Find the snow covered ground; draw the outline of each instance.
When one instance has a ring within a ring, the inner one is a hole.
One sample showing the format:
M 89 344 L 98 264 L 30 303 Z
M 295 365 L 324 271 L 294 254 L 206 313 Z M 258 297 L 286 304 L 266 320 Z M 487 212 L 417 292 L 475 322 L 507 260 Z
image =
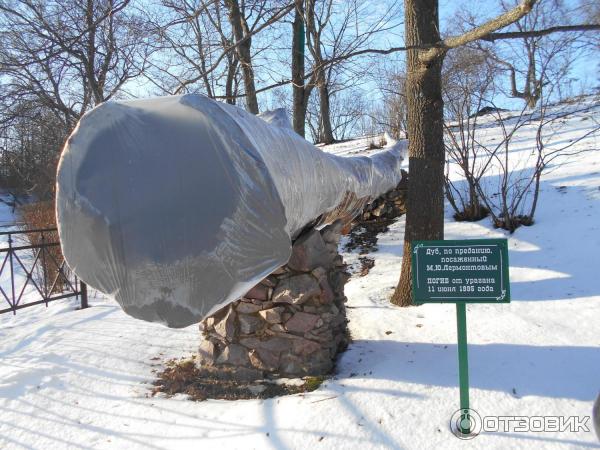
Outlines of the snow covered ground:
M 190 402 L 183 398 L 149 397 L 153 371 L 170 358 L 193 354 L 200 336 L 195 326 L 178 331 L 127 317 L 113 301 L 100 297 L 91 298 L 89 310 L 76 310 L 76 300 L 66 300 L 0 316 L 0 448 L 103 448 L 302 449 L 379 448 L 412 449 L 600 448 L 594 432 L 486 432 L 468 441 L 459 440 L 449 431 L 449 419 L 459 406 L 455 311 L 453 305 L 430 305 L 400 309 L 388 302 L 400 271 L 404 219 L 399 219 L 380 239 L 374 267 L 366 277 L 354 277 L 347 286 L 348 310 L 353 343 L 339 362 L 337 374 L 312 393 L 262 400 Z M 447 239 L 502 237 L 509 238 L 512 303 L 504 305 L 468 305 L 469 354 L 472 407 L 482 416 L 591 416 L 592 402 L 600 390 L 600 136 L 578 144 L 596 149 L 557 165 L 543 180 L 540 204 L 534 227 L 520 227 L 512 236 L 491 227 L 487 219 L 474 223 L 455 223 L 447 210 L 446 231 Z M 594 123 L 573 115 L 558 140 Z M 529 151 L 533 134 L 525 134 L 515 151 Z M 352 151 L 337 144 L 341 154 Z M 357 255 L 347 255 L 347 260 L 353 262 Z

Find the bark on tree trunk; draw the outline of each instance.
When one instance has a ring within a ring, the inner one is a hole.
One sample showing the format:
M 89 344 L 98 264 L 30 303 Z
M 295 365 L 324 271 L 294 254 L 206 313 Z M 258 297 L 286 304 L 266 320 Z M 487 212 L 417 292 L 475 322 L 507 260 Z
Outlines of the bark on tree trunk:
M 539 97 L 534 95 L 529 95 L 526 100 L 528 109 L 529 108 L 534 108 L 536 105 L 539 99 Z
M 306 106 L 304 76 L 305 68 L 304 57 L 305 37 L 304 22 L 303 18 L 304 14 L 303 0 L 296 0 L 296 10 L 293 25 L 292 60 L 293 107 L 293 128 L 300 136 L 305 137 L 305 124 Z
M 323 75 L 319 83 L 319 91 L 321 127 L 321 137 L 320 141 L 325 144 L 330 144 L 334 142 L 330 114 L 330 109 L 328 85 L 325 81 L 325 77 Z
M 441 70 L 444 54 L 424 63 L 420 56 L 424 50 L 408 50 L 407 55 L 407 72 L 406 89 L 408 116 L 409 160 L 409 174 L 411 174 L 407 195 L 407 211 L 403 260 L 400 280 L 392 299 L 392 303 L 402 306 L 412 305 L 411 244 L 413 240 L 443 239 L 444 212 L 443 207 L 444 163 L 443 120 L 443 105 L 441 83 Z M 437 0 L 405 0 L 405 33 L 407 46 L 419 46 L 433 44 L 440 41 Z
M 323 29 L 317 29 L 315 23 L 315 0 L 306 0 L 306 23 L 307 43 L 313 57 L 316 70 L 315 79 L 311 80 L 315 83 L 318 88 L 320 101 L 319 104 L 320 120 L 318 134 L 318 141 L 327 144 L 333 143 L 334 139 L 331 125 L 329 95 L 328 83 L 324 61 L 321 49 L 321 33 Z M 305 104 L 308 100 L 309 94 L 305 91 Z M 311 87 L 307 86 L 308 90 Z
M 244 42 L 240 43 L 249 33 L 248 27 L 245 19 L 242 15 L 239 6 L 238 0 L 227 0 L 227 4 L 229 11 L 229 18 L 234 34 L 236 43 L 239 43 L 236 48 L 236 53 L 241 66 L 244 80 L 246 99 L 246 107 L 248 111 L 254 114 L 258 114 L 259 110 L 258 106 L 254 74 L 251 57 L 251 37 Z
M 225 89 L 226 99 L 226 103 L 231 104 L 236 104 L 236 100 L 235 96 L 236 92 L 234 92 L 234 84 L 237 71 L 237 61 L 233 58 L 228 58 L 227 74 L 226 81 Z

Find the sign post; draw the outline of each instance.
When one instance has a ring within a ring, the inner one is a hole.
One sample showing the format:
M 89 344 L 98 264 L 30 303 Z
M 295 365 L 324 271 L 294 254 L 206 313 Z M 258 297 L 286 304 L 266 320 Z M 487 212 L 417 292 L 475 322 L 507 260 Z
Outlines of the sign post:
M 463 434 L 470 434 L 469 402 L 469 385 L 468 362 L 467 336 L 466 315 L 466 307 L 465 303 L 456 303 L 457 323 L 458 349 L 459 372 L 460 406 L 461 412 L 460 429 Z
M 483 239 L 477 240 L 412 241 L 412 264 L 413 298 L 415 304 L 432 303 L 456 303 L 458 347 L 460 401 L 460 419 L 458 427 L 463 435 L 468 435 L 471 431 L 469 412 L 469 386 L 468 365 L 466 303 L 510 303 L 510 293 L 508 263 L 508 247 L 506 239 Z

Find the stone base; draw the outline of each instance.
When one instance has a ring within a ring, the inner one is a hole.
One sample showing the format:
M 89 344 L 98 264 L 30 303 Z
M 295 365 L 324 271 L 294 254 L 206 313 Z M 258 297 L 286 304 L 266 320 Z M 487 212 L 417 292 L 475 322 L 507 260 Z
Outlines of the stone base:
M 292 377 L 325 375 L 332 371 L 337 354 L 347 348 L 348 340 L 344 287 L 349 277 L 338 248 L 342 225 L 337 223 L 320 230 L 310 229 L 295 240 L 289 262 L 254 287 L 241 299 L 227 306 L 202 322 L 201 327 L 203 338 L 199 353 L 201 365 L 216 370 L 220 367 L 226 372 L 237 371 L 245 378 L 261 378 L 271 376 Z
M 353 227 L 364 222 L 376 221 L 382 219 L 394 219 L 406 213 L 406 199 L 408 184 L 408 173 L 402 169 L 402 178 L 399 184 L 393 189 L 365 206 L 361 215 L 356 218 L 352 225 Z

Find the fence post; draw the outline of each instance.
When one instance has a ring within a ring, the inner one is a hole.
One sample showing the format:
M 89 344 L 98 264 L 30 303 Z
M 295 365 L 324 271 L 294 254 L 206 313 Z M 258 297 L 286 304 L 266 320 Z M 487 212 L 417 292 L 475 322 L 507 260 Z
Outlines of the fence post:
M 42 265 L 43 287 L 44 292 L 43 296 L 46 301 L 46 307 L 48 307 L 48 303 L 47 299 L 53 292 L 49 292 L 49 288 L 48 283 L 49 279 L 48 274 L 48 265 L 46 259 L 45 237 L 43 231 L 40 232 L 41 238 L 41 246 L 39 251 L 41 252 Z M 33 273 L 33 267 L 32 270 Z
M 11 283 L 11 297 L 12 303 L 11 305 L 13 309 L 13 315 L 16 315 L 16 306 L 15 293 L 14 270 L 13 258 L 12 239 L 12 234 L 9 232 L 8 237 L 9 250 L 8 253 L 10 269 Z
M 80 285 L 81 305 L 81 309 L 84 309 L 89 307 L 88 303 L 87 284 L 80 280 Z

